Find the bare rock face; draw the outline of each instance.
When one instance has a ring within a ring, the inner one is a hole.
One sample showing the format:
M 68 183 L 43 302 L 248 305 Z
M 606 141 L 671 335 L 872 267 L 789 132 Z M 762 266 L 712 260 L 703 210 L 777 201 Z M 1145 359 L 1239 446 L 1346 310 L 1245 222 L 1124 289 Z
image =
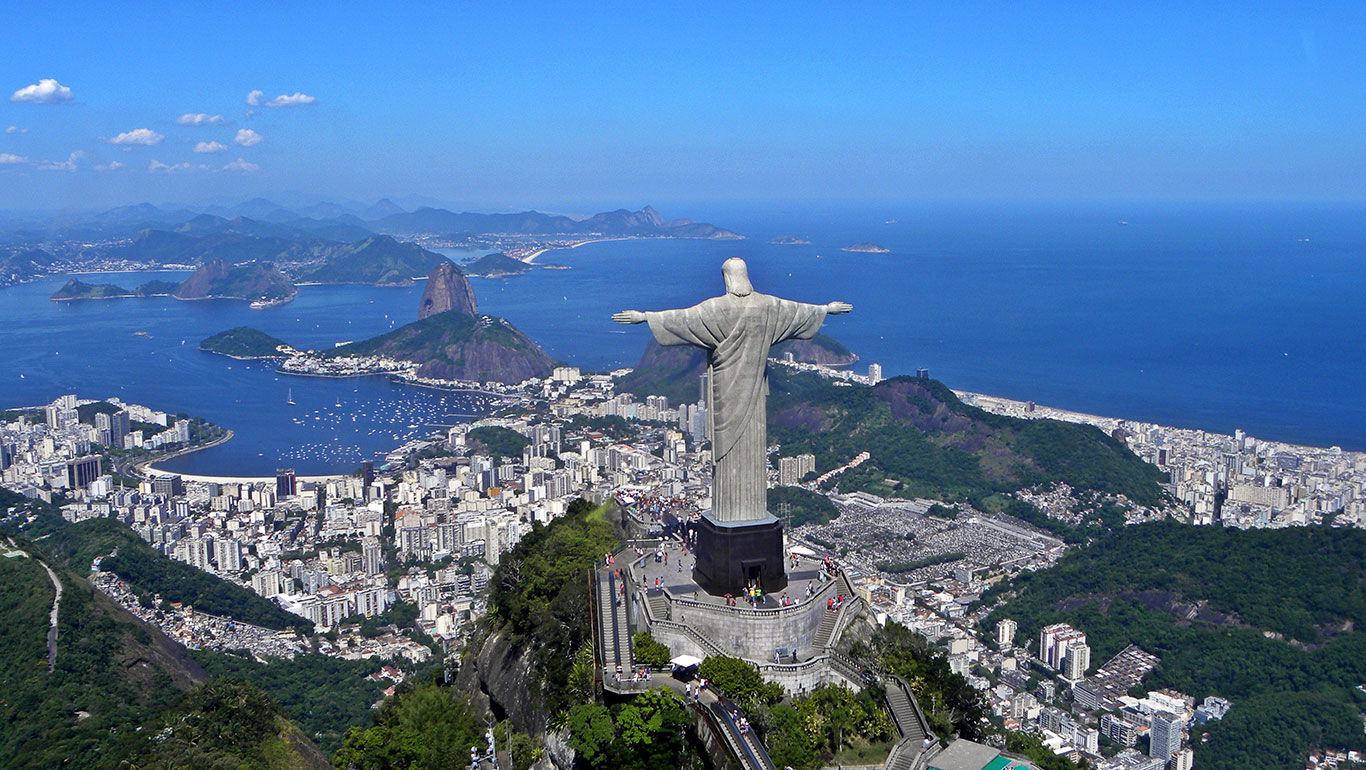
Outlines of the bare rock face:
M 430 275 L 424 289 L 419 308 L 419 320 L 447 311 L 453 311 L 472 317 L 477 315 L 477 304 L 473 289 L 467 279 L 454 264 L 447 261 L 439 265 Z

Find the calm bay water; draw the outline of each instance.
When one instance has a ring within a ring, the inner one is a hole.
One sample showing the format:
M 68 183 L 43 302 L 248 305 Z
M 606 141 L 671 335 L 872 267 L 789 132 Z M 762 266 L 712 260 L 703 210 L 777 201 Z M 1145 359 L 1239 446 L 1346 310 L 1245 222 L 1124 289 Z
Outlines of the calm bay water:
M 1366 450 L 1366 361 L 1362 330 L 1366 309 L 1366 219 L 1362 208 L 1284 205 L 1251 207 L 1150 205 L 1058 208 L 868 207 L 832 212 L 689 210 L 697 216 L 749 235 L 745 241 L 617 241 L 546 253 L 539 261 L 571 266 L 504 279 L 473 279 L 481 311 L 507 317 L 559 359 L 594 370 L 634 364 L 649 334 L 643 327 L 620 327 L 607 319 L 614 310 L 681 307 L 721 292 L 720 262 L 729 255 L 745 257 L 758 290 L 818 303 L 840 298 L 855 304 L 854 314 L 829 319 L 825 331 L 892 376 L 923 366 L 952 387 L 1035 401 L 1068 409 L 1226 432 L 1242 427 L 1258 437 Z M 183 472 L 266 475 L 282 464 L 310 473 L 350 470 L 362 460 L 470 411 L 458 396 L 394 385 L 381 378 L 331 380 L 277 375 L 268 365 L 209 355 L 194 348 L 199 340 L 222 329 L 248 324 L 302 347 L 319 347 L 371 336 L 412 320 L 422 288 L 303 287 L 294 303 L 260 312 L 234 301 L 183 302 L 162 298 L 55 303 L 46 300 L 65 280 L 55 278 L 0 290 L 0 405 L 37 405 L 69 391 L 85 397 L 117 396 L 159 408 L 200 415 L 237 431 L 233 442 L 173 462 Z M 844 253 L 839 248 L 863 240 L 889 247 L 888 254 Z M 84 278 L 133 286 L 155 275 L 111 275 Z M 767 241 L 782 234 L 807 238 L 810 245 L 778 246 Z M 285 404 L 291 387 L 297 407 Z

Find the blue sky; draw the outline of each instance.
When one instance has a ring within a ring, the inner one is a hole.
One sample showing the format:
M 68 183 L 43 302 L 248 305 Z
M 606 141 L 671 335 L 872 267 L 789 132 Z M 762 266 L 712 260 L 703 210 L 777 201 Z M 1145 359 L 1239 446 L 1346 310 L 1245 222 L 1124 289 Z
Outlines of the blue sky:
M 400 5 L 342 4 L 15 4 L 6 11 L 9 34 L 1 66 L 0 135 L 0 208 L 89 207 L 144 201 L 229 201 L 290 191 L 368 201 L 384 196 L 422 195 L 485 211 L 534 206 L 569 211 L 645 203 L 807 201 L 1212 199 L 1363 199 L 1366 177 L 1366 4 L 1021 3 L 617 4 L 574 9 L 557 4 Z M 182 114 L 222 116 L 222 125 L 178 125 Z M 297 94 L 301 104 L 266 106 L 271 99 Z

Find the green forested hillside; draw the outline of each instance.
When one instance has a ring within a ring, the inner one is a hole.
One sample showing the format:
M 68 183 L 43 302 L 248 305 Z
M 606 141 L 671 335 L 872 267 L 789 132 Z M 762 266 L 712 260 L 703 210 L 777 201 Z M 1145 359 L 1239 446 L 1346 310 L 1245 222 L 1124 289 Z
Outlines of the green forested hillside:
M 1048 482 L 1064 482 L 1079 490 L 1124 496 L 1144 506 L 1160 503 L 1162 472 L 1135 456 L 1123 443 L 1093 427 L 1050 420 L 1025 420 L 991 414 L 961 402 L 945 385 L 933 380 L 898 376 L 872 387 L 842 387 L 815 377 L 775 371 L 770 374 L 772 392 L 769 402 L 770 441 L 781 444 L 784 456 L 813 452 L 819 472 L 843 465 L 865 450 L 871 454 L 870 460 L 830 481 L 844 491 L 864 490 L 883 496 L 920 497 L 979 502 L 996 492 L 1008 492 Z
M 620 533 L 605 517 L 605 510 L 580 499 L 570 505 L 565 515 L 544 526 L 538 524 L 509 552 L 503 555 L 490 583 L 491 593 L 489 606 L 491 621 L 503 625 L 515 643 L 531 648 L 537 668 L 530 675 L 538 681 L 545 704 L 551 712 L 567 706 L 570 673 L 576 657 L 590 637 L 589 608 L 592 600 L 586 575 L 596 562 L 620 543 Z
M 140 731 L 125 736 L 119 755 L 119 768 L 230 770 L 249 768 L 264 770 L 323 770 L 332 766 L 327 757 L 300 732 L 299 728 L 285 717 L 279 705 L 261 690 L 241 680 L 215 679 L 183 695 L 177 703 Z
M 425 249 L 414 243 L 401 243 L 388 236 L 376 236 L 357 243 L 329 243 L 314 249 L 314 256 L 322 257 L 321 263 L 306 268 L 298 277 L 299 282 L 330 283 L 356 283 L 386 285 L 410 285 L 414 278 L 428 275 L 440 264 L 447 261 L 445 257 Z
M 222 679 L 205 682 L 207 676 L 183 648 L 132 617 L 89 584 L 51 559 L 41 545 L 17 538 L 18 547 L 29 555 L 0 559 L 0 673 L 0 766 L 14 770 L 62 767 L 100 768 L 260 768 L 275 770 L 329 767 L 325 757 L 282 713 L 267 695 L 246 684 Z M 48 671 L 47 629 L 55 591 L 42 562 L 47 562 L 62 585 L 54 666 Z
M 0 671 L 0 766 L 17 770 L 24 768 L 95 767 L 117 746 L 121 733 L 135 728 L 174 702 L 181 692 L 205 680 L 204 672 L 168 639 L 147 630 L 86 583 L 56 565 L 52 565 L 64 587 L 59 616 L 56 668 L 49 673 L 46 640 L 54 589 L 38 558 L 0 558 Z M 18 545 L 36 557 L 38 552 L 21 540 Z
M 513 430 L 497 426 L 484 426 L 470 430 L 466 437 L 473 453 L 486 453 L 491 457 L 520 461 L 523 449 L 530 443 L 529 439 Z
M 191 654 L 210 676 L 244 680 L 266 692 L 284 709 L 284 714 L 297 723 L 307 736 L 328 752 L 336 750 L 348 728 L 367 725 L 371 716 L 371 706 L 382 698 L 389 682 L 382 680 L 377 682 L 365 678 L 380 669 L 382 662 L 373 659 L 347 660 L 315 654 L 300 655 L 290 660 L 277 659 L 263 664 L 243 653 L 196 651 Z
M 288 344 L 283 341 L 251 327 L 243 326 L 219 332 L 199 342 L 200 350 L 241 358 L 254 358 L 284 356 L 277 348 Z
M 775 486 L 767 490 L 767 507 L 769 512 L 781 518 L 790 517 L 789 525 L 794 527 L 809 523 L 824 524 L 838 517 L 840 511 L 826 496 L 798 487 Z
M 102 569 L 115 572 L 138 594 L 159 594 L 164 601 L 186 603 L 210 614 L 230 616 L 241 621 L 276 629 L 293 628 L 310 633 L 312 624 L 299 616 L 289 613 L 251 591 L 158 553 L 127 526 L 111 519 L 91 519 L 74 525 L 64 521 L 54 506 L 25 498 L 0 488 L 0 515 L 9 508 L 31 511 L 32 521 L 21 526 L 16 516 L 5 522 L 1 528 L 40 541 L 45 551 L 72 570 L 84 573 L 95 557 L 112 555 L 117 548 L 117 555 L 102 562 Z
M 1229 698 L 1235 704 L 1226 721 L 1209 729 L 1210 743 L 1197 745 L 1196 762 L 1205 767 L 1266 766 L 1254 747 L 1275 744 L 1303 768 L 1303 753 L 1322 746 L 1314 739 L 1366 705 L 1366 695 L 1353 688 L 1366 680 L 1366 532 L 1318 527 L 1244 531 L 1164 522 L 1126 527 L 1068 555 L 1051 569 L 1023 575 L 985 595 L 983 602 L 1006 601 L 984 620 L 985 628 L 1006 616 L 1019 622 L 1019 639 L 1032 639 L 1044 623 L 1069 622 L 1087 633 L 1097 666 L 1131 642 L 1160 657 L 1161 665 L 1143 683 L 1149 687 L 1170 686 L 1200 698 L 1213 694 Z M 1366 748 L 1359 717 L 1349 746 Z M 1344 737 L 1333 727 L 1334 741 Z M 1309 715 L 1323 714 L 1322 724 Z

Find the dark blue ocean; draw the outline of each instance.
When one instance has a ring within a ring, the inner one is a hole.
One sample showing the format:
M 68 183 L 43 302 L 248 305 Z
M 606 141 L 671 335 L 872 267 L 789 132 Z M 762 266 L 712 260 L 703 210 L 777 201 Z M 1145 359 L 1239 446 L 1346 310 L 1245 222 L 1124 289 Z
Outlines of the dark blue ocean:
M 481 311 L 509 318 L 558 359 L 594 370 L 634 364 L 648 337 L 645 327 L 619 327 L 607 319 L 614 310 L 680 307 L 721 292 L 720 262 L 731 255 L 747 258 L 757 290 L 807 301 L 849 300 L 855 312 L 828 320 L 825 331 L 892 376 L 924 367 L 952 387 L 1120 417 L 1316 445 L 1366 450 L 1366 206 L 1288 205 L 1143 205 L 1066 206 L 850 206 L 840 209 L 687 207 L 687 214 L 748 235 L 744 241 L 616 241 L 545 253 L 538 261 L 570 266 L 506 279 L 473 279 Z M 414 319 L 421 288 L 303 287 L 292 304 L 257 312 L 235 301 L 180 302 L 164 298 L 55 303 L 46 300 L 65 280 L 55 278 L 0 290 L 0 405 L 37 405 L 69 391 L 88 398 L 112 396 L 199 415 L 237 431 L 233 442 L 173 462 L 183 473 L 266 474 L 285 464 L 307 474 L 346 470 L 409 437 L 464 418 L 470 406 L 457 396 L 390 384 L 381 378 L 333 380 L 279 376 L 268 367 L 196 351 L 197 341 L 222 329 L 249 324 L 301 347 L 319 347 L 374 335 Z M 887 254 L 847 253 L 841 247 L 866 240 L 889 248 Z M 131 287 L 154 275 L 86 276 Z M 786 234 L 811 240 L 810 245 L 772 245 L 768 239 Z

